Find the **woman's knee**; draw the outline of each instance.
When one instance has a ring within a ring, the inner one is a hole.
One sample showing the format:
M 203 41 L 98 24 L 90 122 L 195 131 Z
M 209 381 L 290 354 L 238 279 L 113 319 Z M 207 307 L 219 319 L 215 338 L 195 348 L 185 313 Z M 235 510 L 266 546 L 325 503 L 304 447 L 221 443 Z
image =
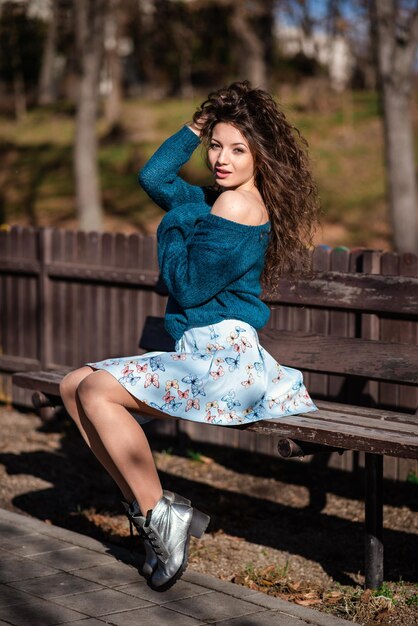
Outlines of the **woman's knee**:
M 75 401 L 76 397 L 77 389 L 80 384 L 85 378 L 91 374 L 93 370 L 88 366 L 84 366 L 81 368 L 79 368 L 70 372 L 61 380 L 60 385 L 60 393 L 61 397 L 65 403 L 72 400 Z
M 107 392 L 105 382 L 103 379 L 103 372 L 95 371 L 82 379 L 79 383 L 76 390 L 76 395 L 81 404 L 83 409 L 87 410 L 106 400 Z

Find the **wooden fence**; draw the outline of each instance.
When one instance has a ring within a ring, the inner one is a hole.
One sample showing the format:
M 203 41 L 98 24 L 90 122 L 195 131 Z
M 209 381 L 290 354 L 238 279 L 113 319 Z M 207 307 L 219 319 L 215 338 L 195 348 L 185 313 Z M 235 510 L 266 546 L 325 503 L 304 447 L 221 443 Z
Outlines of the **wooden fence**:
M 0 400 L 30 406 L 30 395 L 23 389 L 12 389 L 11 374 L 17 371 L 79 366 L 86 362 L 117 356 L 138 354 L 138 342 L 146 315 L 164 315 L 166 298 L 153 291 L 158 279 L 156 237 L 137 234 L 104 233 L 13 227 L 8 231 L 0 231 Z M 283 281 L 280 299 L 270 299 L 271 316 L 267 327 L 273 329 L 299 330 L 343 337 L 360 337 L 417 344 L 417 322 L 406 315 L 397 315 L 395 319 L 384 313 L 352 313 L 344 302 L 344 293 L 332 309 L 322 308 L 320 294 L 312 294 L 312 306 L 297 306 L 297 295 L 287 282 Z M 388 253 L 363 249 L 331 248 L 319 245 L 313 252 L 314 269 L 318 272 L 331 272 L 418 276 L 418 260 L 416 255 Z M 414 411 L 418 403 L 417 391 L 409 386 L 369 381 L 366 387 L 344 377 L 304 372 L 306 384 L 313 396 L 361 402 L 366 397 L 377 406 Z M 182 421 L 179 427 L 193 439 L 275 454 L 276 440 L 268 438 L 256 438 L 250 433 Z M 387 458 L 385 471 L 388 478 L 402 479 L 418 469 L 416 462 Z M 332 455 L 330 466 L 348 470 L 362 463 L 361 454 L 347 453 L 342 456 Z M 168 421 L 157 425 L 162 432 L 172 433 L 175 426 Z

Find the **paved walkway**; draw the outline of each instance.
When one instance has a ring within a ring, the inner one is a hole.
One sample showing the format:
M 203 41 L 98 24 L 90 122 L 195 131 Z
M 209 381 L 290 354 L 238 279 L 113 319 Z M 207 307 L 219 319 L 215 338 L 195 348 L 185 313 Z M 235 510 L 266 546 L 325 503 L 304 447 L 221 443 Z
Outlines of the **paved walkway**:
M 168 591 L 161 593 L 152 591 L 134 566 L 127 550 L 60 528 L 49 525 L 38 520 L 0 509 L 0 626 L 11 624 L 17 626 L 51 626 L 55 624 L 70 624 L 74 626 L 100 626 L 107 623 L 116 626 L 162 626 L 190 626 L 206 624 L 220 624 L 224 626 L 347 626 L 352 623 L 277 599 L 241 586 L 219 580 L 213 577 L 189 571 Z

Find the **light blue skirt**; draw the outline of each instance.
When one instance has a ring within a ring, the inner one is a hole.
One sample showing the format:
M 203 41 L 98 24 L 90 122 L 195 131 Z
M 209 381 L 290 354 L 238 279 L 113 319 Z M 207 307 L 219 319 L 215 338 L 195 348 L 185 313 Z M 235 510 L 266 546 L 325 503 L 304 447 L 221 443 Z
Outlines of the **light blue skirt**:
M 140 355 L 108 359 L 103 361 L 87 363 L 93 368 L 108 371 L 136 398 L 146 404 L 174 417 L 215 425 L 230 426 L 313 411 L 317 410 L 303 383 L 303 375 L 299 370 L 279 364 L 259 343 L 257 331 L 249 324 L 236 319 L 228 319 L 211 325 L 188 329 L 176 343 L 174 352 L 150 352 Z M 140 423 L 148 422 L 134 414 Z

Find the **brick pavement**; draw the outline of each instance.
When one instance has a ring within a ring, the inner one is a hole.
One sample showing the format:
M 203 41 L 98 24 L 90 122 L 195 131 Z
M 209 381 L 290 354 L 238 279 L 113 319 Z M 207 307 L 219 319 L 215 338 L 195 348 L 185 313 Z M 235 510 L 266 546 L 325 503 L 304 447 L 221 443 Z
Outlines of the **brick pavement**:
M 152 591 L 132 561 L 129 551 L 31 518 L 0 509 L 0 625 L 29 626 L 51 626 L 57 624 L 70 624 L 74 626 L 100 626 L 107 624 L 118 626 L 162 626 L 196 626 L 206 624 L 217 624 L 227 626 L 349 626 L 350 622 L 330 616 L 203 574 L 189 571 L 167 592 Z

